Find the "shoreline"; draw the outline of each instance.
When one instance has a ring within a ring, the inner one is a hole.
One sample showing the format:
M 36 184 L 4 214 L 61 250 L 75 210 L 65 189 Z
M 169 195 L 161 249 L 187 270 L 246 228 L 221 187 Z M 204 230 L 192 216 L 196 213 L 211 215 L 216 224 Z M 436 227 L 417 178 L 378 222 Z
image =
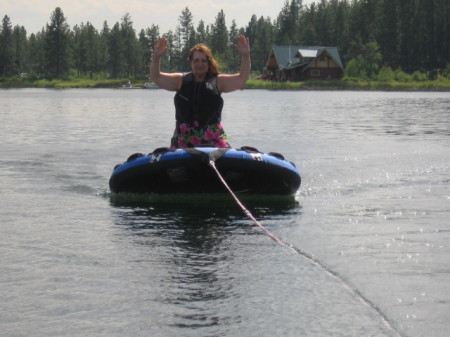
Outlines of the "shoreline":
M 334 91 L 346 91 L 350 90 L 355 91 L 438 91 L 450 91 L 450 80 L 445 80 L 405 82 L 356 81 L 347 81 L 343 80 L 337 81 L 323 81 L 291 82 L 275 82 L 253 79 L 249 79 L 243 89 L 287 90 L 309 91 L 311 90 Z M 153 86 L 145 87 L 146 81 L 142 80 L 137 80 L 133 82 L 131 87 L 126 87 L 127 80 L 123 79 L 105 80 L 94 80 L 78 78 L 63 80 L 33 80 L 18 78 L 10 79 L 0 80 L 0 89 L 40 88 L 56 89 L 73 88 L 82 88 L 93 89 L 97 88 L 124 89 L 159 89 Z

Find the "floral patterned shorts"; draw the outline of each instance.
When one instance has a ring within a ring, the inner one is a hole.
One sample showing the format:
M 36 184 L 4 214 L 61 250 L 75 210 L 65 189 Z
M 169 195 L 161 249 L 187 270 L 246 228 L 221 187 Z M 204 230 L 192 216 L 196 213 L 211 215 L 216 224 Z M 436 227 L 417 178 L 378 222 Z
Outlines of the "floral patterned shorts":
M 227 136 L 221 123 L 208 125 L 204 127 L 200 127 L 198 122 L 194 121 L 192 125 L 184 123 L 179 125 L 179 127 L 175 129 L 174 134 L 171 140 L 171 149 L 192 147 L 201 146 L 210 146 L 222 148 L 226 148 L 230 147 Z

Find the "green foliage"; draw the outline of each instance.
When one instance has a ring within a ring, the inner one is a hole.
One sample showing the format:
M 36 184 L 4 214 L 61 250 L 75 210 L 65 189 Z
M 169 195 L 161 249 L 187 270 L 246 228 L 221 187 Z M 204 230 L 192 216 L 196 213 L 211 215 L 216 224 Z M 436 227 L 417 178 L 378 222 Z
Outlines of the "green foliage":
M 120 21 L 110 27 L 105 23 L 101 30 L 97 30 L 89 22 L 76 25 L 71 30 L 61 9 L 57 7 L 51 14 L 50 21 L 42 31 L 34 33 L 27 37 L 25 28 L 18 26 L 13 27 L 8 16 L 4 16 L 0 32 L 0 76 L 11 76 L 27 72 L 30 76 L 62 78 L 74 70 L 77 76 L 95 78 L 97 74 L 107 74 L 109 78 L 147 77 L 152 50 L 156 40 L 163 35 L 169 39 L 169 51 L 162 63 L 164 71 L 185 71 L 190 68 L 186 60 L 188 49 L 194 44 L 200 42 L 208 44 L 223 64 L 223 70 L 238 71 L 240 58 L 235 49 L 236 36 L 243 33 L 250 38 L 252 50 L 252 71 L 263 72 L 272 47 L 276 45 L 299 45 L 336 46 L 346 67 L 346 77 L 364 80 L 378 80 L 387 83 L 391 81 L 423 81 L 450 75 L 448 62 L 450 49 L 449 28 L 450 5 L 449 1 L 435 0 L 401 1 L 397 0 L 318 0 L 308 4 L 301 0 L 285 0 L 278 13 L 273 13 L 272 18 L 252 15 L 246 27 L 238 27 L 233 19 L 228 27 L 223 9 L 218 13 L 213 23 L 205 23 L 202 19 L 194 28 L 194 16 L 187 6 L 182 10 L 177 28 L 161 34 L 157 25 L 142 29 L 137 35 L 130 16 L 127 12 Z
M 367 80 L 373 80 L 377 77 L 382 57 L 379 51 L 379 45 L 375 42 L 370 42 L 360 48 L 359 54 L 354 58 L 349 61 L 345 70 L 345 76 L 356 77 Z
M 231 72 L 230 66 L 228 62 L 229 58 L 226 55 L 218 53 L 215 53 L 214 58 L 215 56 L 215 58 L 219 64 L 219 71 L 223 73 Z
M 411 82 L 412 80 L 412 76 L 406 73 L 399 69 L 396 69 L 394 72 L 394 80 L 400 82 Z
M 450 79 L 450 63 L 447 63 L 447 64 L 443 72 L 443 76 L 447 77 L 447 79 Z
M 421 82 L 426 81 L 428 80 L 428 76 L 425 74 L 419 71 L 415 71 L 411 76 L 413 81 L 417 81 Z
M 394 80 L 395 79 L 395 75 L 393 70 L 388 66 L 383 66 L 378 73 L 376 77 L 377 80 L 383 82 L 389 82 Z
M 283 90 L 297 90 L 301 88 L 304 84 L 303 82 L 276 82 L 263 80 L 251 79 L 246 83 L 245 88 L 250 89 L 262 89 Z
M 380 69 L 376 79 L 381 82 L 390 82 L 394 81 L 401 82 L 412 82 L 410 81 L 421 82 L 427 81 L 429 80 L 427 75 L 421 72 L 417 71 L 410 75 L 404 72 L 399 69 L 393 70 L 389 67 L 385 66 Z
M 346 77 L 350 77 L 363 79 L 367 79 L 367 73 L 365 69 L 365 60 L 360 56 L 357 57 L 349 61 L 345 69 L 345 73 L 344 73 Z

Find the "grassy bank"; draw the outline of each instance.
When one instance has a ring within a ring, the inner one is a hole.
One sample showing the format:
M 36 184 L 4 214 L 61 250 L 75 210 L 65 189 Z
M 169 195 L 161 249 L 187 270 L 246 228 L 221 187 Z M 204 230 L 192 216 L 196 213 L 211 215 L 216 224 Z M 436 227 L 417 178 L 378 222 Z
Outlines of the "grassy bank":
M 399 91 L 450 91 L 450 79 L 443 79 L 432 81 L 416 81 L 402 82 L 392 81 L 388 82 L 376 81 L 356 81 L 352 80 L 330 81 L 283 82 L 276 82 L 254 79 L 250 79 L 246 84 L 245 89 L 252 89 L 283 90 L 376 90 Z M 40 79 L 16 78 L 0 79 L 0 88 L 120 88 L 129 81 L 126 79 L 91 79 L 74 77 L 66 79 Z M 142 87 L 146 80 L 131 80 L 133 87 Z
M 74 78 L 60 79 L 38 79 L 18 78 L 0 79 L 0 88 L 119 88 L 126 84 L 129 80 L 125 79 L 93 79 L 73 77 Z M 133 86 L 142 86 L 145 81 L 141 80 L 136 82 L 132 81 Z
M 397 81 L 386 82 L 376 81 L 348 81 L 344 80 L 338 81 L 317 81 L 295 82 L 274 82 L 262 80 L 251 79 L 246 83 L 246 88 L 251 89 L 289 90 L 375 90 L 398 91 L 450 91 L 450 80 L 446 79 L 441 80 L 429 81 L 395 82 Z

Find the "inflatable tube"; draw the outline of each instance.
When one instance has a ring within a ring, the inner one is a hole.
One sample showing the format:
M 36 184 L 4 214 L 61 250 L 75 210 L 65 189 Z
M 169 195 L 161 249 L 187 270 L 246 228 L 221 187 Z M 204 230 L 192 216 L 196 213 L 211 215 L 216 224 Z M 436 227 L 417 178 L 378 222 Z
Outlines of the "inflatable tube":
M 126 162 L 115 167 L 109 181 L 110 191 L 116 193 L 155 193 L 159 194 L 196 193 L 226 193 L 226 189 L 214 170 L 208 164 L 210 156 L 214 157 L 216 167 L 232 190 L 236 193 L 256 194 L 293 195 L 299 189 L 301 182 L 300 173 L 294 164 L 284 159 L 282 155 L 275 153 L 266 154 L 249 147 L 244 147 L 240 149 L 221 149 L 210 147 L 198 147 L 191 149 L 178 149 L 174 150 L 158 149 L 148 155 L 136 154 L 130 156 Z

